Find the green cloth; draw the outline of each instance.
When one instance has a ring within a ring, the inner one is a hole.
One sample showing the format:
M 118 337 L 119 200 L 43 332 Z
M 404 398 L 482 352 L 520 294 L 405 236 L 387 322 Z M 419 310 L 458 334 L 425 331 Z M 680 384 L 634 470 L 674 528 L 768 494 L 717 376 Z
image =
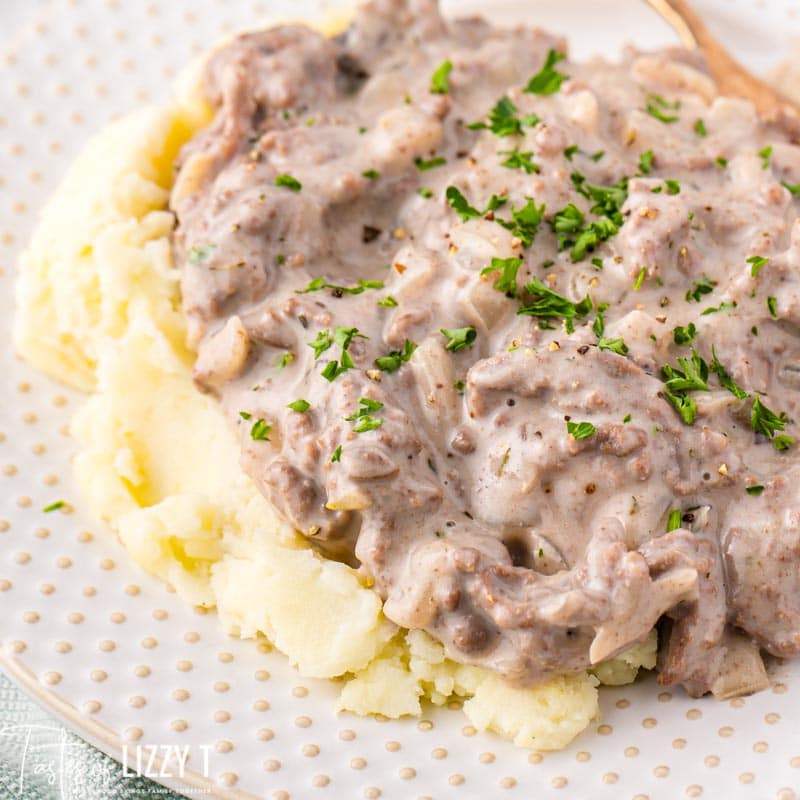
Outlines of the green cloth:
M 122 765 L 99 751 L 70 731 L 55 718 L 30 699 L 0 672 L 0 800 L 184 800 L 181 796 L 145 778 L 123 775 Z

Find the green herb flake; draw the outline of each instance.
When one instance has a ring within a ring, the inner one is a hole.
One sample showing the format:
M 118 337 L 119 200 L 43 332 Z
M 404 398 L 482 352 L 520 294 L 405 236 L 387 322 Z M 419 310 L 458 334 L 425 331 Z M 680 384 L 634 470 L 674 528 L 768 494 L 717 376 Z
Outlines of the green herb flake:
M 556 64 L 565 59 L 565 55 L 551 48 L 548 52 L 545 62 L 541 69 L 530 80 L 522 92 L 543 95 L 551 95 L 559 91 L 564 80 L 568 79 L 567 75 L 558 71 L 554 68 Z
M 441 156 L 437 156 L 430 159 L 425 160 L 420 157 L 414 158 L 414 163 L 418 171 L 423 172 L 445 165 L 447 163 L 447 159 Z
M 671 195 L 675 195 L 679 194 L 681 190 L 680 184 L 677 180 L 669 179 L 665 179 L 664 184 L 665 188 L 666 186 L 667 194 Z
M 627 414 L 626 414 L 622 421 L 625 425 L 626 424 L 630 423 L 632 419 L 632 415 L 629 413 Z
M 667 533 L 681 528 L 682 522 L 681 518 L 682 516 L 680 509 L 671 509 L 669 512 L 666 528 Z
M 602 311 L 598 309 L 598 312 L 592 326 L 593 333 L 600 339 L 604 335 L 605 325 L 604 317 Z
M 417 190 L 417 194 L 426 199 L 430 199 L 434 196 L 434 192 L 430 189 L 425 187 L 422 187 Z
M 380 173 L 374 169 L 369 169 L 363 172 L 362 171 L 362 176 L 368 179 L 373 180 L 380 178 Z
M 694 125 L 694 130 L 699 136 L 703 137 L 707 137 L 707 128 L 702 118 L 698 118 Z
M 591 311 L 593 306 L 591 299 L 588 294 L 582 301 L 576 303 L 557 293 L 541 282 L 538 278 L 534 277 L 524 288 L 524 301 L 517 314 L 546 318 L 551 317 L 570 319 L 577 317 L 583 317 Z
M 647 269 L 643 266 L 640 270 L 634 282 L 633 287 L 633 291 L 639 291 L 643 284 L 647 274 Z
M 517 297 L 518 293 L 517 278 L 518 270 L 522 263 L 522 259 L 514 257 L 504 259 L 492 258 L 491 265 L 481 270 L 481 275 L 488 275 L 499 271 L 501 273 L 499 278 L 493 284 L 494 288 L 512 298 Z
M 450 89 L 449 84 L 449 76 L 453 69 L 453 63 L 448 59 L 436 68 L 431 77 L 430 92 L 433 94 L 448 94 Z
M 414 352 L 417 348 L 417 345 L 406 338 L 401 350 L 394 350 L 385 356 L 376 358 L 374 362 L 376 367 L 382 371 L 390 373 L 396 371 L 404 363 L 408 362 Z
M 746 258 L 746 263 L 751 264 L 751 276 L 755 278 L 763 267 L 769 262 L 769 258 L 756 255 Z
M 577 441 L 592 437 L 596 432 L 596 427 L 591 423 L 586 421 L 575 423 L 576 422 L 567 421 L 566 425 L 568 435 Z
M 623 356 L 628 354 L 628 348 L 623 338 L 619 338 L 611 339 L 601 338 L 597 345 L 599 350 L 607 350 Z
M 518 108 L 507 96 L 502 96 L 488 114 L 488 122 L 479 121 L 468 125 L 469 129 L 475 130 L 486 129 L 491 130 L 497 137 L 505 137 L 523 134 L 523 127 L 534 127 L 541 119 L 535 114 L 524 115 L 521 119 L 517 117 Z
M 777 299 L 773 296 L 768 296 L 766 300 L 767 307 L 771 316 L 774 318 L 778 318 L 777 309 Z
M 796 184 L 791 184 L 782 180 L 781 184 L 795 197 L 800 196 L 800 183 Z
M 501 166 L 511 169 L 522 169 L 528 174 L 537 173 L 541 171 L 541 166 L 532 161 L 533 152 L 529 151 L 521 152 L 518 147 L 511 150 L 499 151 L 499 155 L 509 156 L 500 162 Z
M 471 346 L 477 338 L 477 331 L 472 327 L 465 327 L 456 329 L 440 329 L 440 333 L 448 339 L 445 349 L 452 352 L 456 352 Z
M 283 369 L 287 367 L 294 359 L 294 354 L 287 351 L 281 357 L 278 363 L 278 369 Z
M 726 168 L 728 165 L 728 159 L 724 157 L 721 156 L 716 158 L 716 162 L 715 163 L 721 168 Z
M 654 93 L 647 94 L 645 111 L 653 117 L 664 123 L 670 124 L 676 122 L 679 118 L 679 114 L 669 113 L 680 109 L 680 101 L 669 102 L 659 95 Z
M 469 204 L 463 194 L 454 186 L 448 186 L 446 190 L 446 198 L 448 203 L 461 219 L 465 222 L 471 219 L 476 219 L 482 216 L 480 212 Z
M 381 307 L 390 308 L 396 307 L 399 305 L 396 299 L 393 296 L 389 295 L 384 298 L 378 301 L 377 305 Z
M 198 265 L 204 262 L 218 247 L 218 245 L 213 243 L 208 243 L 204 245 L 195 245 L 189 248 L 186 258 L 188 263 L 192 265 Z
M 44 513 L 50 513 L 65 507 L 66 503 L 62 500 L 58 500 L 46 506 L 42 509 Z
M 383 423 L 383 419 L 379 417 L 374 417 L 373 414 L 383 408 L 385 404 L 362 396 L 359 400 L 359 410 L 353 414 L 345 418 L 345 421 L 355 422 L 353 432 L 358 433 L 367 432 L 381 427 Z
M 332 345 L 333 341 L 329 330 L 325 330 L 317 333 L 317 335 L 314 341 L 308 343 L 308 346 L 312 348 L 314 352 L 314 357 L 316 361 L 322 353 L 329 349 Z
M 773 150 L 773 146 L 769 145 L 759 150 L 757 154 L 762 160 L 762 169 L 766 170 L 770 167 L 770 163 Z
M 252 416 L 251 413 L 245 411 L 241 411 L 240 410 L 239 415 L 242 419 L 246 421 L 250 420 Z
M 639 164 L 639 169 L 643 175 L 649 175 L 651 172 L 654 158 L 654 154 L 652 150 L 647 150 L 640 155 Z
M 673 329 L 673 338 L 676 345 L 684 346 L 691 344 L 697 334 L 696 325 L 691 321 L 686 327 L 678 326 Z
M 295 294 L 305 294 L 317 291 L 329 289 L 337 296 L 362 294 L 365 290 L 384 288 L 384 282 L 379 281 L 359 279 L 356 286 L 341 286 L 328 283 L 326 278 L 321 276 L 311 280 L 302 290 L 295 290 Z
M 599 271 L 603 270 L 604 266 L 604 262 L 603 262 L 602 258 L 596 257 L 591 259 L 590 263 Z
M 300 398 L 287 404 L 287 408 L 302 414 L 306 412 L 310 407 L 310 403 L 304 399 Z
M 302 188 L 302 184 L 294 177 L 288 174 L 280 174 L 275 179 L 275 185 L 279 187 L 286 188 L 294 192 L 300 192 Z
M 741 387 L 731 378 L 726 369 L 721 363 L 718 358 L 715 351 L 715 348 L 712 344 L 712 360 L 710 366 L 711 370 L 715 373 L 721 386 L 726 389 L 738 399 L 743 399 L 748 396 L 747 392 Z
M 273 426 L 269 424 L 262 418 L 260 418 L 251 426 L 250 435 L 251 439 L 255 441 L 270 441 L 269 434 Z
M 597 163 L 605 156 L 605 151 L 598 151 L 589 155 L 590 160 Z
M 332 463 L 340 462 L 342 451 L 342 446 L 340 443 L 333 452 L 330 461 Z
M 579 152 L 579 146 L 576 144 L 569 146 L 563 150 L 563 154 L 566 159 L 571 162 L 573 158 L 573 156 Z
M 759 484 L 755 484 L 746 487 L 745 490 L 748 495 L 754 496 L 758 496 L 762 494 L 765 489 L 764 485 Z
M 274 262 L 276 266 L 283 266 L 286 262 L 286 256 L 283 254 L 277 254 L 275 257 Z
M 544 203 L 538 206 L 533 198 L 526 197 L 526 205 L 518 209 L 513 207 L 511 211 L 511 220 L 496 219 L 497 223 L 506 228 L 515 236 L 520 239 L 524 248 L 529 248 L 532 244 L 544 216 L 546 208 Z
M 709 294 L 713 291 L 714 285 L 708 278 L 704 277 L 699 280 L 694 282 L 693 287 L 686 292 L 685 298 L 686 302 L 700 302 L 701 296 Z
M 765 406 L 757 395 L 754 395 L 751 416 L 751 427 L 755 432 L 763 434 L 772 441 L 776 449 L 780 451 L 788 449 L 794 442 L 793 438 L 786 435 L 776 436 L 775 434 L 784 430 L 789 418 L 784 412 L 777 414 Z

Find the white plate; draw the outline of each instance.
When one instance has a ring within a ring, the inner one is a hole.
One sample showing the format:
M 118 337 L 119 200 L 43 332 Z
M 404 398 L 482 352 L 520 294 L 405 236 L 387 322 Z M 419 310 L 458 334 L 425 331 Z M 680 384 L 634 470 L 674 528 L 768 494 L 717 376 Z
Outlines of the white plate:
M 147 102 L 167 100 L 169 80 L 188 59 L 228 31 L 262 23 L 267 14 L 311 17 L 325 7 L 314 0 L 172 0 L 167 4 L 101 0 L 2 0 L 0 23 L 0 369 L 4 382 L 0 414 L 0 623 L 4 669 L 84 736 L 119 758 L 122 743 L 189 746 L 193 773 L 170 783 L 177 787 L 203 786 L 224 797 L 246 792 L 269 798 L 541 798 L 791 798 L 800 797 L 800 666 L 776 666 L 772 691 L 726 703 L 661 691 L 653 681 L 602 693 L 602 719 L 561 754 L 531 755 L 489 735 L 476 735 L 459 712 L 432 711 L 422 720 L 385 722 L 332 713 L 336 687 L 299 678 L 279 656 L 223 635 L 213 614 L 200 615 L 131 564 L 111 536 L 80 513 L 42 513 L 43 506 L 63 498 L 81 507 L 70 477 L 69 457 L 74 445 L 63 431 L 79 398 L 16 361 L 8 344 L 14 262 L 34 223 L 36 212 L 90 132 L 114 116 Z M 578 55 L 599 51 L 612 56 L 627 38 L 647 47 L 674 41 L 667 28 L 647 9 L 631 0 L 537 2 L 491 4 L 494 18 L 523 19 L 568 34 Z M 762 69 L 785 54 L 800 26 L 791 0 L 705 0 L 695 3 L 747 64 Z M 448 3 L 461 12 L 476 10 L 476 3 Z

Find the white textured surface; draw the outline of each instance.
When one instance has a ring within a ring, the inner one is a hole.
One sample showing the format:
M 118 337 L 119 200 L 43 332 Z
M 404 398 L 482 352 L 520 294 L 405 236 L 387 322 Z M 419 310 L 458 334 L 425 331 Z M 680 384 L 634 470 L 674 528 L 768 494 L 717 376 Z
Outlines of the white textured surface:
M 315 798 L 637 798 L 720 797 L 752 800 L 800 798 L 800 667 L 776 666 L 774 690 L 728 703 L 686 698 L 681 691 L 662 692 L 653 681 L 602 693 L 602 719 L 563 753 L 541 756 L 517 750 L 493 736 L 474 734 L 458 711 L 433 711 L 421 721 L 382 722 L 332 714 L 336 687 L 299 678 L 279 656 L 222 635 L 213 614 L 199 615 L 127 562 L 123 549 L 82 514 L 70 477 L 69 458 L 73 446 L 64 427 L 80 399 L 29 370 L 10 353 L 9 334 L 13 264 L 34 223 L 36 212 L 90 132 L 112 117 L 145 103 L 167 100 L 169 81 L 187 60 L 232 29 L 256 25 L 268 15 L 311 16 L 325 7 L 315 0 L 173 0 L 166 4 L 104 0 L 1 0 L 0 19 L 0 369 L 3 390 L 0 405 L 0 633 L 7 663 L 18 678 L 28 673 L 39 694 L 55 704 L 60 698 L 78 709 L 70 722 L 98 742 L 104 731 L 85 729 L 91 720 L 132 741 L 192 746 L 194 769 L 202 769 L 202 745 L 210 745 L 210 776 L 237 789 L 275 800 Z M 567 33 L 580 56 L 597 49 L 611 56 L 627 38 L 647 47 L 672 41 L 667 29 L 642 5 L 626 0 L 562 0 L 558 3 L 506 0 L 491 5 L 498 19 L 521 19 Z M 789 0 L 705 0 L 695 3 L 747 64 L 763 69 L 781 56 L 800 29 L 797 5 Z M 41 508 L 61 498 L 75 505 L 74 513 L 43 513 Z M 450 2 L 448 7 L 471 12 L 477 4 Z

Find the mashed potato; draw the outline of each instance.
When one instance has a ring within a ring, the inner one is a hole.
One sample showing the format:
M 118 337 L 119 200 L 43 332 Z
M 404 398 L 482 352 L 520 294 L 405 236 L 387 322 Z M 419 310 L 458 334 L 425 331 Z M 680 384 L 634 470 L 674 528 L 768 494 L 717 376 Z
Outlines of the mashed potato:
M 137 564 L 170 583 L 190 603 L 216 608 L 224 628 L 243 637 L 265 636 L 306 676 L 344 679 L 338 708 L 362 714 L 381 713 L 388 717 L 419 714 L 423 700 L 442 705 L 451 697 L 465 698 L 464 711 L 477 728 L 495 731 L 520 745 L 544 750 L 565 747 L 598 713 L 596 684 L 632 682 L 640 666 L 655 666 L 655 636 L 590 673 L 558 677 L 535 689 L 512 689 L 492 673 L 448 660 L 441 645 L 421 631 L 400 631 L 383 616 L 380 599 L 353 568 L 321 558 L 302 538 L 281 521 L 238 465 L 238 446 L 213 400 L 197 391 L 191 379 L 192 353 L 185 347 L 185 324 L 180 311 L 178 272 L 172 262 L 169 238 L 174 219 L 166 207 L 177 150 L 209 116 L 197 93 L 189 92 L 173 108 L 144 110 L 111 125 L 91 141 L 45 209 L 31 245 L 21 260 L 15 338 L 18 350 L 31 363 L 60 380 L 92 394 L 74 419 L 73 430 L 82 447 L 74 466 L 89 512 L 115 530 Z

